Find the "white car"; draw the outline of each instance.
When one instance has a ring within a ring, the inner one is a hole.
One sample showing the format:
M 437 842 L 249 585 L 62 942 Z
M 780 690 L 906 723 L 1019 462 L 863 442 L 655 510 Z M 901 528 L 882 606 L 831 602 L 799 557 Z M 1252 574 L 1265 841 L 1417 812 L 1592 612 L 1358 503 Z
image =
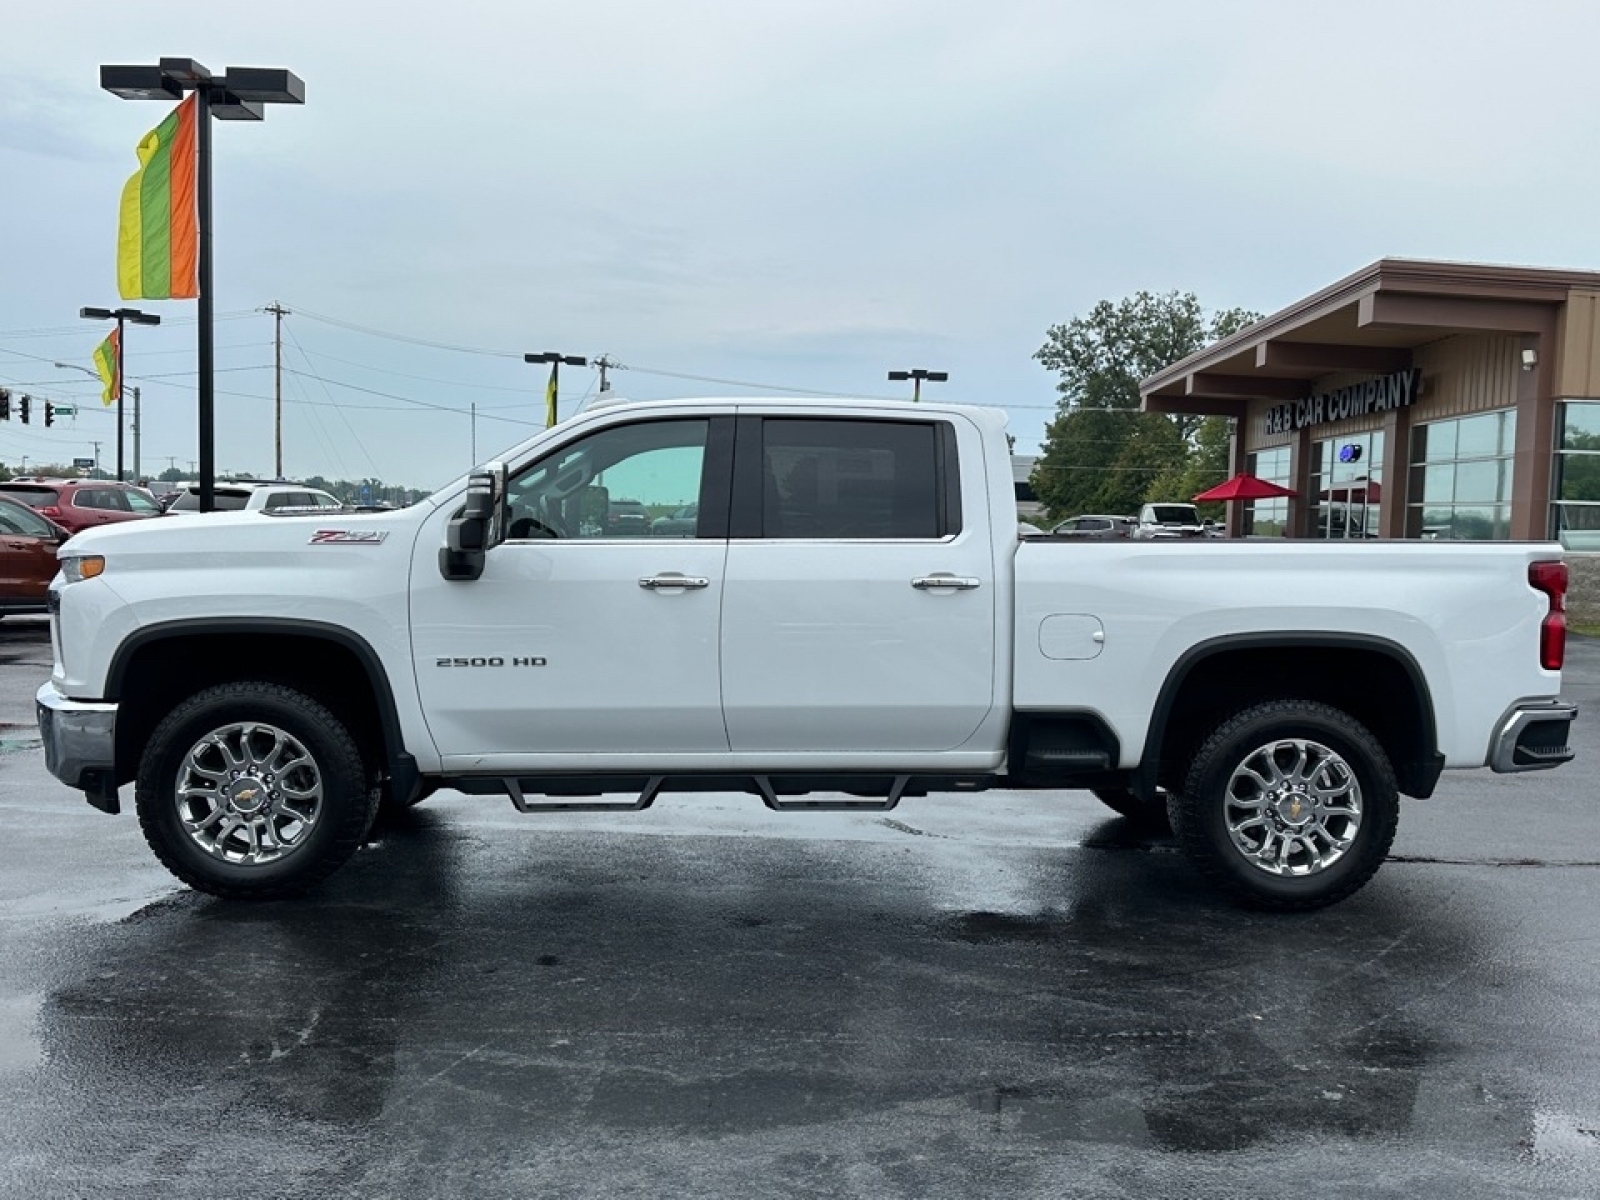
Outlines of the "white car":
M 274 511 L 288 509 L 343 509 L 346 505 L 325 491 L 296 484 L 278 483 L 259 483 L 247 481 L 214 484 L 214 511 Z M 198 513 L 200 509 L 198 486 L 185 486 L 167 510 L 168 514 Z
M 1202 538 L 1206 534 L 1196 506 L 1188 503 L 1158 503 L 1142 505 L 1130 537 L 1140 540 L 1165 540 Z

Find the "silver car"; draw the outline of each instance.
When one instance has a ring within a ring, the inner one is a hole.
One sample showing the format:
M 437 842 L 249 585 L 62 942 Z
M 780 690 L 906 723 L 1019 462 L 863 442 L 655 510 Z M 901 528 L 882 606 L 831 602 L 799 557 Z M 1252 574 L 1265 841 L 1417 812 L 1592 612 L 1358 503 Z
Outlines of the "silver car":
M 1124 516 L 1090 514 L 1070 518 L 1055 526 L 1051 531 L 1054 536 L 1100 540 L 1125 539 L 1129 537 L 1135 523 L 1132 518 Z

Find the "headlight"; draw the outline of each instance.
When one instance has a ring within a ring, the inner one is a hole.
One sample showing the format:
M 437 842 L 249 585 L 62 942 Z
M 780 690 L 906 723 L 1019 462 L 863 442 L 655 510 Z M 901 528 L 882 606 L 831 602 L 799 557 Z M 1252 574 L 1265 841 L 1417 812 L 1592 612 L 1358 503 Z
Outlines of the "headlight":
M 99 576 L 104 571 L 105 563 L 103 556 L 93 555 L 59 557 L 58 562 L 65 579 L 69 584 Z

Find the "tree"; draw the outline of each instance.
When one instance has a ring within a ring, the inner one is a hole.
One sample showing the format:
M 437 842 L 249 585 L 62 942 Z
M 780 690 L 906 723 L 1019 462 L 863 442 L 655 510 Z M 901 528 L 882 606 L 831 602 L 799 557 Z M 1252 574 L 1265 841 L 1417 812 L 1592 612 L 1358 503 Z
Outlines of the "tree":
M 1166 494 L 1166 487 L 1177 486 L 1196 449 L 1202 418 L 1139 413 L 1139 382 L 1260 317 L 1244 309 L 1223 310 L 1207 320 L 1199 301 L 1192 293 L 1154 294 L 1142 291 L 1119 302 L 1101 301 L 1085 316 L 1051 328 L 1035 359 L 1060 375 L 1058 417 L 1049 427 L 1033 480 L 1035 492 L 1056 517 L 1078 512 L 1131 512 L 1150 497 L 1178 499 L 1194 493 Z M 1227 421 L 1218 418 L 1205 442 L 1213 457 L 1220 424 L 1225 470 Z
M 1198 494 L 1225 481 L 1231 474 L 1229 459 L 1234 422 L 1229 418 L 1213 416 L 1201 419 L 1189 444 L 1189 453 L 1183 462 L 1162 472 L 1152 483 L 1146 497 L 1147 501 L 1166 500 L 1186 501 Z M 1202 515 L 1220 520 L 1225 517 L 1225 505 L 1221 502 L 1201 505 Z

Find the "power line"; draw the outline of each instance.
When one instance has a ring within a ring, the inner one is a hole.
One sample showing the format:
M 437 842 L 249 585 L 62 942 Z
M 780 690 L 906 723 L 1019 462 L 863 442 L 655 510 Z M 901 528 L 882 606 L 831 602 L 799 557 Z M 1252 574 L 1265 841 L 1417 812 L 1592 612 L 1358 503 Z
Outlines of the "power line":
M 385 339 L 432 348 L 490 357 L 521 358 L 521 353 L 514 351 L 503 351 L 438 342 L 427 339 L 389 332 L 327 316 L 297 307 L 295 311 L 299 314 L 315 321 Z

